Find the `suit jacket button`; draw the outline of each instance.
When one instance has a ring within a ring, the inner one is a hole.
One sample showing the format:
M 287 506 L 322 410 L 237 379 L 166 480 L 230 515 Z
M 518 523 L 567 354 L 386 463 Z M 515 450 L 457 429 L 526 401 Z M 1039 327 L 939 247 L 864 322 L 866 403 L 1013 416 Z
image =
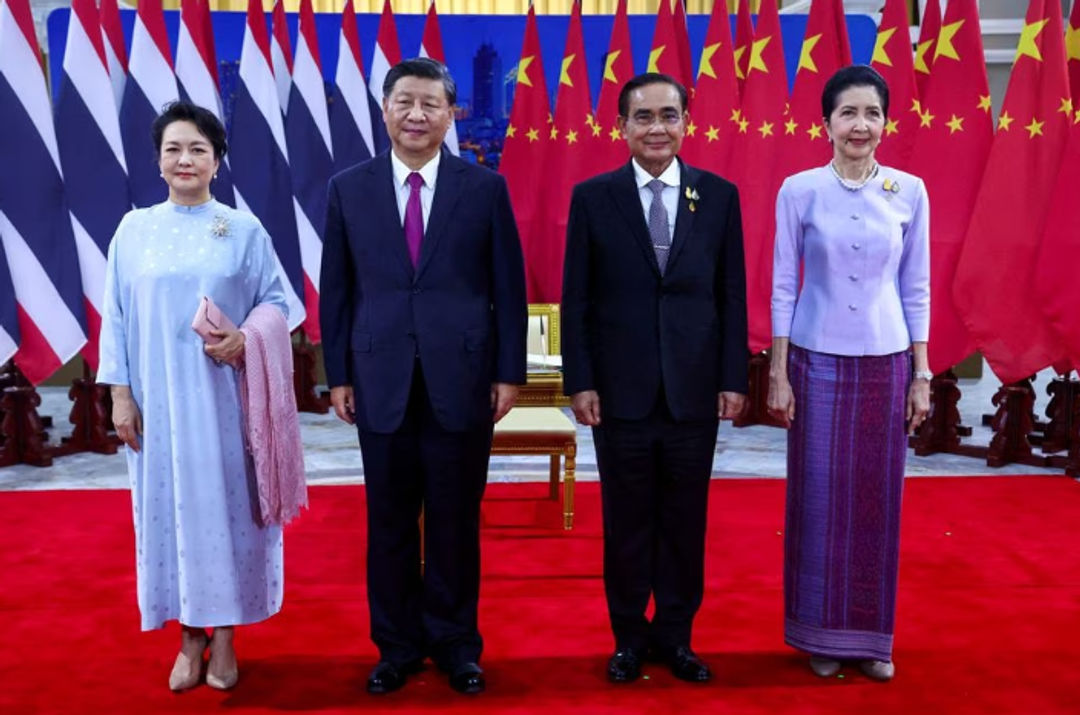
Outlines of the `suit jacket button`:
M 411 291 L 413 295 L 418 295 L 422 293 L 422 289 L 418 287 L 414 287 Z

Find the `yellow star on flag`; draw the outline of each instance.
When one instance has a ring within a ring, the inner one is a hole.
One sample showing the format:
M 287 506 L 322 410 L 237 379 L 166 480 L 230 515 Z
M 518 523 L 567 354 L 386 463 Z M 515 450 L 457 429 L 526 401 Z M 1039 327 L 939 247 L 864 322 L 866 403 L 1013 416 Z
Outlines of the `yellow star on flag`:
M 988 93 L 988 95 L 980 95 L 978 106 L 978 108 L 988 113 L 990 112 L 992 102 L 991 97 Z
M 530 142 L 534 142 L 538 141 L 538 137 L 539 135 L 538 130 L 534 128 L 530 128 L 527 133 L 527 137 Z
M 713 56 L 720 47 L 722 43 L 717 43 L 703 48 L 700 64 L 699 77 L 705 76 L 716 79 L 716 75 L 711 65 L 711 60 Z
M 734 49 L 735 72 L 738 79 L 745 79 L 745 75 L 743 73 L 741 65 L 741 58 L 746 50 L 746 46 L 741 46 Z
M 649 56 L 647 67 L 647 72 L 655 73 L 659 73 L 658 64 L 659 59 L 665 48 L 665 44 L 651 50 Z
M 921 102 L 917 99 L 913 99 L 911 107 L 909 111 L 911 111 L 917 114 L 921 114 L 922 112 Z
M 803 42 L 797 71 L 804 69 L 817 73 L 818 70 L 812 56 L 812 51 L 820 40 L 823 34 L 819 34 L 806 38 Z
M 1075 111 L 1075 116 L 1074 123 L 1076 124 L 1080 124 L 1080 109 L 1079 109 Z
M 1067 24 L 1065 32 L 1065 42 L 1068 60 L 1080 60 L 1080 27 L 1074 28 Z
M 920 127 L 930 127 L 932 122 L 936 117 L 931 114 L 929 110 L 925 110 L 920 116 Z
M 1043 58 L 1036 41 L 1039 35 L 1049 21 L 1049 17 L 1040 21 L 1024 25 L 1021 32 L 1021 36 L 1018 43 L 1017 52 L 1014 61 L 1018 61 L 1021 56 L 1027 56 L 1031 57 L 1037 61 L 1041 62 Z
M 748 126 L 750 122 L 744 118 L 739 120 L 739 133 L 747 133 Z
M 774 124 L 769 122 L 763 121 L 761 125 L 757 130 L 762 134 L 762 138 L 773 135 L 773 128 Z
M 885 128 L 885 133 L 890 136 L 898 132 L 898 126 L 899 122 L 895 119 L 891 119 L 887 121 Z
M 955 36 L 961 28 L 965 21 L 961 20 L 945 25 L 941 29 L 938 39 L 934 56 L 935 61 L 942 56 L 959 61 L 960 58 L 955 49 L 952 42 Z
M 929 66 L 926 60 L 926 56 L 929 51 L 934 45 L 934 39 L 917 44 L 914 62 L 914 69 L 925 74 L 929 74 L 930 70 Z
M 882 65 L 892 67 L 892 62 L 885 50 L 885 47 L 898 28 L 894 27 L 886 29 L 879 29 L 876 39 L 871 62 L 882 64 Z
M 751 49 L 751 54 L 749 62 L 748 72 L 757 69 L 765 73 L 769 71 L 763 59 L 763 52 L 771 39 L 771 35 L 758 40 L 754 40 Z
M 958 131 L 962 131 L 963 129 L 962 123 L 964 119 L 956 116 L 958 115 L 953 114 L 948 122 L 946 123 L 950 130 L 950 134 L 954 134 Z
M 1012 122 L 1014 121 L 1014 118 L 1009 116 L 1007 111 L 1003 111 L 999 117 L 998 122 L 998 129 L 1001 131 L 1008 131 Z
M 562 61 L 559 82 L 560 84 L 564 84 L 568 86 L 573 87 L 572 81 L 569 75 L 569 68 L 575 57 L 574 53 L 564 57 Z
M 618 84 L 618 79 L 614 71 L 614 65 L 621 51 L 617 49 L 607 54 L 605 62 L 605 67 L 603 75 L 603 80 Z
M 730 121 L 738 123 L 741 117 L 741 110 L 738 108 L 733 109 L 730 117 Z
M 591 127 L 593 136 L 598 138 L 602 132 L 602 127 L 598 123 L 594 123 Z
M 577 140 L 577 132 L 573 130 L 569 130 L 566 134 L 566 139 L 568 144 L 574 144 Z
M 686 132 L 687 136 L 692 137 L 695 135 L 697 127 L 692 120 L 686 125 Z
M 812 139 L 820 139 L 823 135 L 821 126 L 815 123 L 808 128 L 807 133 L 810 135 Z
M 788 135 L 794 135 L 798 124 L 793 119 L 789 118 L 787 122 L 785 122 L 785 133 Z
M 718 140 L 718 134 L 719 130 L 716 126 L 710 126 L 706 132 L 707 139 L 710 143 Z
M 609 136 L 612 141 L 617 141 L 621 139 L 621 133 L 617 127 L 613 127 L 609 133 Z
M 1071 98 L 1066 97 L 1061 99 L 1061 104 L 1058 111 L 1064 113 L 1067 117 L 1072 114 L 1073 108 L 1073 103 Z
M 1043 135 L 1042 127 L 1046 122 L 1040 122 L 1033 116 L 1031 123 L 1023 128 L 1029 130 L 1029 139 L 1033 138 L 1037 135 Z
M 532 83 L 528 75 L 528 68 L 534 60 L 536 56 L 529 56 L 525 57 L 522 57 L 518 66 L 517 77 L 517 82 L 525 86 L 532 87 Z
M 508 125 L 506 132 L 506 136 L 509 138 L 514 138 L 516 134 L 516 128 L 512 125 Z
M 549 137 L 552 141 L 558 138 L 559 130 L 555 126 L 550 127 Z

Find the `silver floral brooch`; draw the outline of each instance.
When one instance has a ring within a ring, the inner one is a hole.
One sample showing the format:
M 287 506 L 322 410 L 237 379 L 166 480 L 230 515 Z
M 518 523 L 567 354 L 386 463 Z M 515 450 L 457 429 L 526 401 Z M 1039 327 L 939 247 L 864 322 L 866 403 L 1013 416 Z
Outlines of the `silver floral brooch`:
M 227 237 L 230 233 L 230 225 L 228 220 L 223 214 L 216 214 L 212 220 L 210 230 L 212 235 L 218 238 L 222 238 Z

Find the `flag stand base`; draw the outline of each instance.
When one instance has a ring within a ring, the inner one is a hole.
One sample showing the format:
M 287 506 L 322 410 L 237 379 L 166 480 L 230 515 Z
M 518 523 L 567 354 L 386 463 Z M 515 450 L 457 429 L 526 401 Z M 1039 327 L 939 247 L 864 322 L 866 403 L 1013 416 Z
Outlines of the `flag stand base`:
M 742 414 L 732 422 L 735 427 L 745 427 L 753 425 L 764 425 L 776 427 L 784 427 L 783 422 L 771 416 L 767 408 L 769 382 L 770 352 L 766 350 L 751 356 L 749 360 L 749 376 L 746 408 Z
M 293 343 L 293 355 L 294 369 L 293 376 L 295 397 L 298 411 L 319 414 L 328 413 L 330 405 L 328 393 L 316 394 L 316 353 L 304 334 L 300 333 L 299 341 Z
M 35 466 L 52 466 L 53 451 L 46 443 L 45 423 L 35 409 L 41 404 L 41 399 L 34 387 L 28 383 L 13 363 L 9 362 L 8 367 L 0 378 L 4 390 L 0 399 L 0 467 L 23 463 Z
M 92 452 L 102 454 L 115 454 L 122 441 L 112 432 L 111 413 L 111 399 L 108 386 L 95 383 L 91 375 L 89 365 L 83 360 L 83 377 L 74 379 L 68 396 L 74 402 L 68 419 L 73 426 L 72 433 L 62 439 L 62 446 L 56 452 L 57 456 L 81 452 Z

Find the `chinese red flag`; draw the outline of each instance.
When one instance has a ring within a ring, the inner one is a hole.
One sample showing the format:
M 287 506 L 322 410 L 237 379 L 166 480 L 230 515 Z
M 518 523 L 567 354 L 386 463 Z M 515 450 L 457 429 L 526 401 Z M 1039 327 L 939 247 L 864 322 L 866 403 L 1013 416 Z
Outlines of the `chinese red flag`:
M 573 4 L 555 102 L 554 119 L 549 134 L 551 148 L 544 166 L 547 179 L 546 222 L 550 228 L 549 238 L 539 251 L 534 269 L 537 280 L 537 298 L 539 302 L 560 303 L 563 272 L 563 257 L 571 195 L 574 185 L 600 172 L 599 157 L 609 139 L 601 136 L 601 128 L 593 118 L 581 19 L 581 5 L 579 0 Z
M 601 86 L 595 120 L 600 129 L 600 136 L 603 140 L 604 147 L 598 150 L 599 163 L 601 170 L 610 170 L 627 161 L 629 157 L 627 144 L 617 126 L 618 108 L 618 96 L 623 85 L 634 75 L 627 7 L 627 0 L 619 0 L 601 82 Z
M 780 170 L 782 178 L 804 170 L 825 165 L 832 157 L 832 149 L 826 137 L 822 118 L 821 97 L 825 83 L 836 71 L 851 64 L 851 53 L 841 0 L 812 0 L 790 103 L 790 112 L 777 131 L 782 130 L 782 144 Z
M 550 149 L 549 130 L 550 105 L 545 81 L 534 8 L 531 5 L 527 16 L 521 55 L 517 68 L 517 78 L 509 124 L 507 128 L 500 164 L 500 173 L 506 178 L 525 258 L 527 285 L 529 300 L 534 302 L 541 300 L 537 267 L 543 265 L 543 258 L 546 253 L 545 244 L 551 228 L 544 220 L 546 214 L 544 200 L 545 176 L 541 168 Z
M 992 147 L 957 268 L 953 291 L 957 308 L 973 340 L 999 378 L 1007 383 L 1022 379 L 1064 357 L 1062 342 L 1043 315 L 1036 289 L 1048 276 L 1036 274 L 1035 267 L 1050 201 L 1073 116 L 1066 69 L 1060 0 L 1030 0 Z M 1054 289 L 1075 281 L 1076 255 L 1068 271 L 1056 270 L 1061 280 L 1054 282 Z
M 734 46 L 735 70 L 741 96 L 744 87 L 754 32 L 751 9 L 750 4 L 751 0 L 738 0 Z
M 887 0 L 882 14 L 871 62 L 871 66 L 881 74 L 888 84 L 890 95 L 890 107 L 882 142 L 875 153 L 878 161 L 885 165 L 907 170 L 911 159 L 920 106 L 918 100 L 906 0 Z
M 717 0 L 714 4 L 703 47 L 697 80 L 694 107 L 690 123 L 696 128 L 692 136 L 688 131 L 681 153 L 692 164 L 724 176 L 728 176 L 730 159 L 739 117 L 739 91 L 736 77 L 730 25 L 725 1 Z
M 690 94 L 693 89 L 692 69 L 688 60 L 684 66 L 682 59 L 683 41 L 688 48 L 688 40 L 680 39 L 680 35 L 671 6 L 671 0 L 660 0 L 655 28 L 646 72 L 659 72 L 673 77 L 683 85 Z M 685 36 L 685 24 L 681 32 Z
M 746 267 L 750 351 L 759 352 L 771 344 L 771 323 L 770 308 L 776 197 L 783 178 L 778 171 L 778 153 L 788 95 L 786 73 L 777 7 L 774 2 L 764 2 L 758 18 L 756 32 L 751 44 L 733 161 L 731 165 L 734 181 L 739 187 L 744 225 L 744 244 Z
M 1054 190 L 1050 202 L 1043 236 L 1036 264 L 1034 290 L 1042 311 L 1061 340 L 1068 361 L 1075 367 L 1080 367 L 1080 281 L 1076 280 L 1076 266 L 1080 258 L 1080 212 L 1077 207 L 1077 188 L 1080 184 L 1080 109 L 1074 107 L 1069 136 Z
M 911 171 L 925 181 L 930 200 L 931 280 L 931 318 L 929 352 L 931 370 L 938 374 L 954 365 L 974 351 L 974 345 L 956 310 L 952 289 L 956 269 L 993 136 L 991 107 L 976 0 L 950 0 L 934 52 L 931 77 L 921 98 L 922 109 L 911 164 Z
M 687 17 L 685 7 L 685 0 L 673 0 L 674 6 L 673 20 L 680 72 L 680 76 L 689 77 L 691 82 L 686 88 L 693 98 L 695 89 L 692 84 L 694 78 L 688 30 Z
M 920 23 L 920 33 L 916 48 L 914 63 L 918 93 L 919 98 L 926 97 L 926 84 L 930 74 L 930 67 L 933 61 L 935 47 L 939 34 L 942 21 L 939 0 L 927 0 Z
M 1068 25 L 1065 40 L 1068 63 L 1068 69 L 1070 80 L 1071 94 L 1075 103 L 1080 104 L 1080 2 L 1074 0 Z

